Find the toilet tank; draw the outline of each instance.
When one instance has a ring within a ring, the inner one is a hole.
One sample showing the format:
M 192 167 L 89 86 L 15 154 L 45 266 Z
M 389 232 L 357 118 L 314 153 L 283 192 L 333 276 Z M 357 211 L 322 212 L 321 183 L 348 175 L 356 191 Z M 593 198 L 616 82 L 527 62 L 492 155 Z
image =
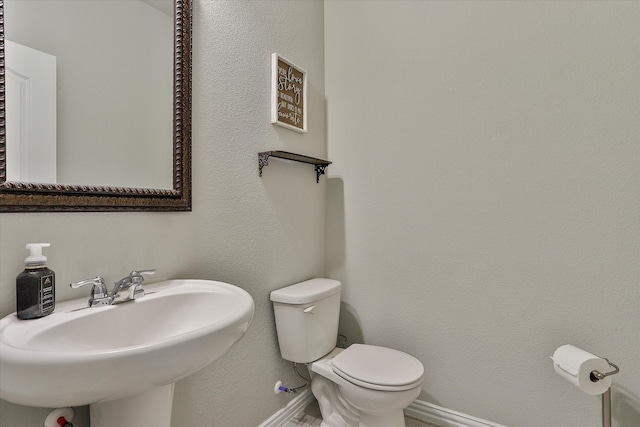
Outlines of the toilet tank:
M 316 360 L 329 353 L 336 345 L 340 307 L 341 282 L 335 280 L 322 278 L 315 278 L 279 289 L 271 292 L 270 298 L 273 303 L 279 345 L 282 358 L 297 363 L 308 363 Z

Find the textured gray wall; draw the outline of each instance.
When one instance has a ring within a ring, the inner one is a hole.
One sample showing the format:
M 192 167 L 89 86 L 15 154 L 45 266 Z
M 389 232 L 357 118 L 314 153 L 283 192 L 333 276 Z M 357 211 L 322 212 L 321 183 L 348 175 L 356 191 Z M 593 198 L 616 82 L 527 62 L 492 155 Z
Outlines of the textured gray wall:
M 572 427 L 600 426 L 600 397 L 586 395 L 554 373 L 549 357 L 559 345 L 570 343 L 619 363 L 623 371 L 613 379 L 613 418 L 617 427 L 637 427 L 640 419 L 640 125 L 640 2 L 574 2 L 326 1 L 325 6 L 325 62 L 329 158 L 334 161 L 328 188 L 328 276 L 344 281 L 344 330 L 356 339 L 406 350 L 420 359 L 427 369 L 421 400 L 513 427 L 565 426 Z
M 273 386 L 279 378 L 290 385 L 298 382 L 289 365 L 279 357 L 269 294 L 271 290 L 324 273 L 325 178 L 317 185 L 313 166 L 272 159 L 259 179 L 256 152 L 281 149 L 318 157 L 326 157 L 323 44 L 323 6 L 321 2 L 243 2 L 195 1 L 193 72 L 193 213 L 78 213 L 0 214 L 0 316 L 15 312 L 15 276 L 22 270 L 26 242 L 45 241 L 53 244 L 48 252 L 50 267 L 56 271 L 58 300 L 87 297 L 87 290 L 69 290 L 68 282 L 100 274 L 113 282 L 133 268 L 157 268 L 156 280 L 168 278 L 203 278 L 226 281 L 246 289 L 256 301 L 255 320 L 246 335 L 222 359 L 176 385 L 173 426 L 215 427 L 256 426 L 285 405 L 291 396 L 273 394 Z M 309 132 L 304 135 L 270 124 L 270 53 L 276 52 L 307 70 L 309 82 Z M 0 400 L 0 427 L 39 427 L 49 410 L 22 407 Z M 74 426 L 88 427 L 87 408 L 80 408 Z

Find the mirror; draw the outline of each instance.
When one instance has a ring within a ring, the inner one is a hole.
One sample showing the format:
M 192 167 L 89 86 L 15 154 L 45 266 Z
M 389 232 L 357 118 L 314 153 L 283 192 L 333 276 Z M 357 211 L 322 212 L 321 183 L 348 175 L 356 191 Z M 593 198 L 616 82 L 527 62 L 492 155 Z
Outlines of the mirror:
M 53 211 L 190 210 L 191 86 L 191 0 L 138 0 L 38 1 L 0 0 L 0 212 Z M 14 101 L 25 91 L 21 85 L 13 82 L 28 76 L 29 99 L 44 99 L 29 106 L 25 120 L 23 103 Z M 38 28 L 46 36 L 38 38 L 37 31 L 25 32 L 26 27 Z M 39 11 L 39 15 L 23 15 L 30 9 Z M 97 36 L 92 39 L 89 33 L 98 29 Z M 52 34 L 63 41 L 53 41 Z M 47 14 L 45 7 L 53 7 Z

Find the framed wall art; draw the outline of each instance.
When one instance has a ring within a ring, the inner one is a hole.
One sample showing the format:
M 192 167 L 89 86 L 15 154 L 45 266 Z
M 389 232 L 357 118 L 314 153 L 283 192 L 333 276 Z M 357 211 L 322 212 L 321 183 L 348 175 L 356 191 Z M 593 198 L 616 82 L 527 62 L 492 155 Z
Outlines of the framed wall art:
M 307 132 L 307 76 L 306 71 L 281 57 L 277 53 L 273 53 L 271 57 L 271 80 L 272 84 L 271 99 L 271 123 L 302 133 Z

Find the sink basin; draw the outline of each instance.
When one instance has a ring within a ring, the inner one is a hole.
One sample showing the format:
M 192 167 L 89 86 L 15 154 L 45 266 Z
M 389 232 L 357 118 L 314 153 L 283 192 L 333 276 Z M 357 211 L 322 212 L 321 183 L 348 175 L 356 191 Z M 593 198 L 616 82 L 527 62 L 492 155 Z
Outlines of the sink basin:
M 153 284 L 145 284 L 146 295 L 134 301 L 116 305 L 87 308 L 87 298 L 58 303 L 54 313 L 46 317 L 33 320 L 19 320 L 14 312 L 0 320 L 0 398 L 15 403 L 29 406 L 52 407 L 76 406 L 110 401 L 144 393 L 172 383 L 197 371 L 220 357 L 246 332 L 253 317 L 254 303 L 250 295 L 242 289 L 226 283 L 203 280 L 170 280 Z

